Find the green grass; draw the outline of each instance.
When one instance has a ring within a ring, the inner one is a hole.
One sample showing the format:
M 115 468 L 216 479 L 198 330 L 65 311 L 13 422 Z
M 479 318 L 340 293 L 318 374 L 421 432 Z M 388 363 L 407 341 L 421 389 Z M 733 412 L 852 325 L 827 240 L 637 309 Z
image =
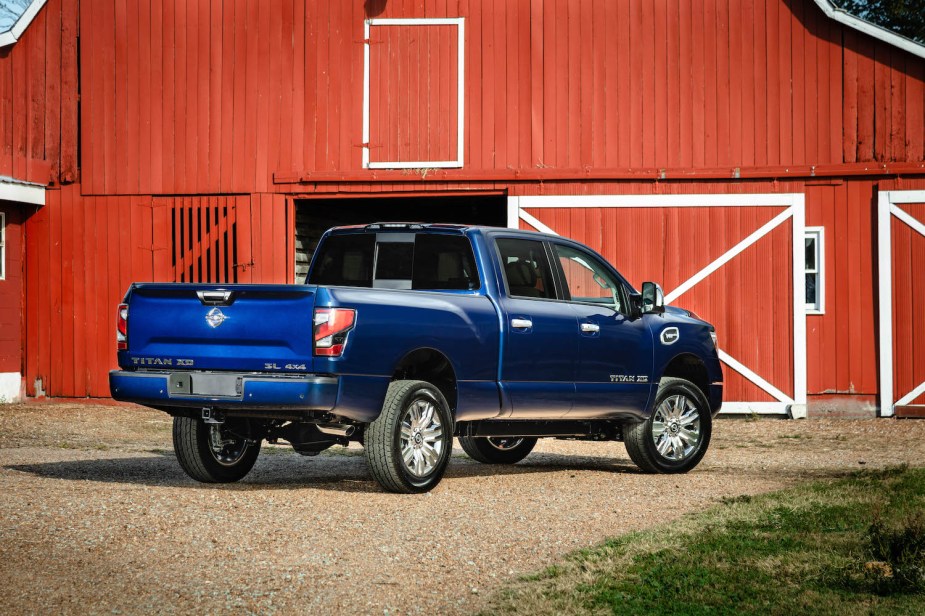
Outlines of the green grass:
M 596 547 L 576 552 L 544 571 L 524 578 L 493 596 L 485 613 L 571 614 L 588 613 L 689 615 L 760 614 L 782 615 L 823 614 L 839 615 L 868 614 L 925 615 L 925 469 L 900 468 L 861 472 L 844 479 L 814 483 L 771 494 L 730 498 L 706 512 L 686 517 L 653 530 L 612 539 Z M 905 559 L 895 570 L 879 560 L 889 557 L 881 545 L 892 540 Z

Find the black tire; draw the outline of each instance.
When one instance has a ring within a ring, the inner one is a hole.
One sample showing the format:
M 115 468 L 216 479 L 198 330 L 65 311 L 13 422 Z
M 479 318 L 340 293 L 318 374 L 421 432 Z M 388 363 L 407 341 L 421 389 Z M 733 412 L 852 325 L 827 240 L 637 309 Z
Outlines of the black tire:
M 457 438 L 465 452 L 473 459 L 479 462 L 489 464 L 514 464 L 524 459 L 533 449 L 537 442 L 537 438 L 513 437 L 479 437 L 461 436 Z
M 399 493 L 419 493 L 429 491 L 439 483 L 449 462 L 452 446 L 453 422 L 446 400 L 439 390 L 429 383 L 421 381 L 404 380 L 392 382 L 389 386 L 380 416 L 368 426 L 365 432 L 365 447 L 368 464 L 374 477 L 386 491 Z
M 249 433 L 246 420 L 230 420 L 223 425 L 207 424 L 200 420 L 187 417 L 173 417 L 173 442 L 177 459 L 181 467 L 191 478 L 204 483 L 229 483 L 238 481 L 247 475 L 255 464 L 260 451 L 261 444 L 260 440 L 250 441 L 239 435 Z M 213 433 L 223 442 L 221 444 L 212 442 Z
M 708 449 L 712 430 L 712 417 L 708 402 L 702 392 L 690 382 L 679 378 L 665 377 L 660 382 L 652 415 L 645 421 L 624 426 L 624 442 L 630 458 L 642 470 L 649 473 L 682 473 L 690 471 L 700 462 Z

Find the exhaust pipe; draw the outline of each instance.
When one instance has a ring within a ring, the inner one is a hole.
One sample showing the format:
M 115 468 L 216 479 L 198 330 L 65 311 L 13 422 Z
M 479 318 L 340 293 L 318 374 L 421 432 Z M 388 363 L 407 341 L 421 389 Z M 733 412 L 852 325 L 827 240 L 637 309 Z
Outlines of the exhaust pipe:
M 356 428 L 354 425 L 330 423 L 316 423 L 315 425 L 321 433 L 331 435 L 342 437 L 350 437 L 355 432 Z

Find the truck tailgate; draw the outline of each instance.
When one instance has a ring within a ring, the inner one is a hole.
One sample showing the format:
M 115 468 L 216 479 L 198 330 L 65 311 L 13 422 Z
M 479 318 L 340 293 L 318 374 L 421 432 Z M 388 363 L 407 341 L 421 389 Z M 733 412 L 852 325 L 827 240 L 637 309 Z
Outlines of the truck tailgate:
M 284 285 L 209 285 L 135 284 L 128 295 L 127 350 L 119 352 L 119 365 L 124 368 L 281 372 L 312 372 L 312 334 L 315 287 Z

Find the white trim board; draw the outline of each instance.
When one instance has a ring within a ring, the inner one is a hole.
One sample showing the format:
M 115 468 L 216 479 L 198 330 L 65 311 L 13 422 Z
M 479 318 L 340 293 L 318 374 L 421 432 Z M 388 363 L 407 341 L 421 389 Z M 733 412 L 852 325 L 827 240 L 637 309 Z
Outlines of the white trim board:
M 6 212 L 0 210 L 0 281 L 5 280 L 7 275 L 6 260 L 6 246 L 7 242 L 6 223 Z
M 915 203 L 925 203 L 925 190 L 910 190 L 908 191 L 883 191 L 878 194 L 877 216 L 879 300 L 879 328 L 880 388 L 881 416 L 892 416 L 894 412 L 894 405 L 906 405 L 925 392 L 925 382 L 919 385 L 898 400 L 894 399 L 893 364 L 893 345 L 892 238 L 891 223 L 894 216 L 925 237 L 925 225 L 900 208 L 898 204 Z
M 412 169 L 435 168 L 462 168 L 464 160 L 464 147 L 465 49 L 465 18 L 436 18 L 406 19 L 368 19 L 364 21 L 363 127 L 362 167 L 366 169 Z M 371 162 L 369 149 L 370 131 L 370 45 L 371 26 L 426 26 L 431 25 L 457 25 L 457 160 L 437 161 L 383 161 Z
M 30 183 L 14 181 L 9 181 L 0 177 L 0 200 L 3 200 L 36 205 L 44 206 L 46 202 L 46 194 L 45 187 L 40 185 Z
M 26 29 L 31 23 L 38 13 L 41 8 L 46 4 L 46 0 L 33 0 L 9 31 L 0 34 L 0 48 L 13 44 L 18 41 Z
M 0 373 L 0 403 L 10 403 L 20 401 L 21 388 L 22 382 L 22 375 L 18 372 L 11 372 L 9 373 Z
M 814 0 L 826 16 L 844 25 L 904 50 L 921 58 L 925 58 L 925 46 L 903 36 L 854 16 L 838 7 L 830 0 Z
M 665 296 L 666 304 L 675 300 L 754 243 L 788 220 L 792 220 L 793 327 L 793 374 L 794 396 L 790 397 L 724 351 L 720 350 L 720 360 L 774 398 L 778 402 L 735 402 L 725 404 L 722 410 L 730 412 L 753 412 L 787 414 L 790 406 L 805 406 L 807 401 L 806 325 L 804 261 L 805 231 L 805 198 L 802 193 L 755 194 L 616 195 L 560 196 L 528 196 L 508 198 L 508 227 L 518 229 L 520 219 L 541 232 L 558 234 L 524 209 L 563 208 L 667 208 L 690 207 L 784 207 L 783 211 Z

